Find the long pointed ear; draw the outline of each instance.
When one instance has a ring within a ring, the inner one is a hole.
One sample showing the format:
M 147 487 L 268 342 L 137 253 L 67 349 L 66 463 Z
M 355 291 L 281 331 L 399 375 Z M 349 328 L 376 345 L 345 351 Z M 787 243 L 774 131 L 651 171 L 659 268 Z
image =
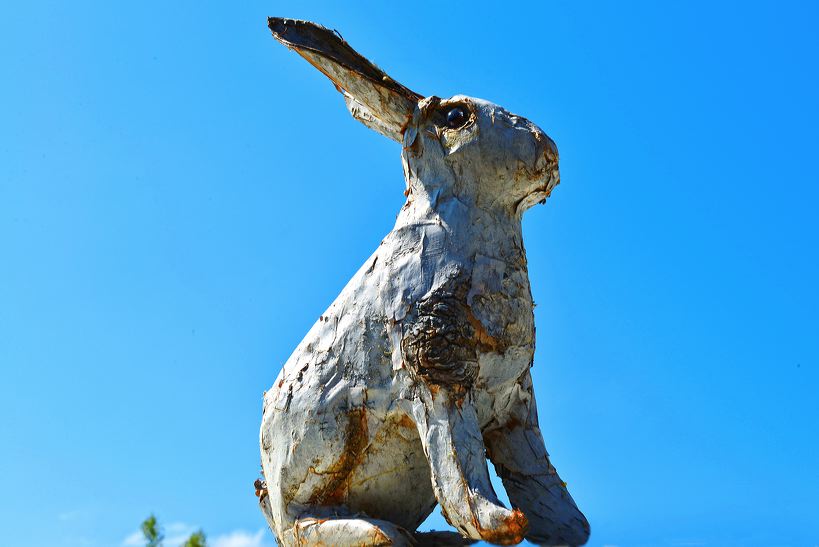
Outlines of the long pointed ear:
M 372 129 L 399 142 L 402 141 L 404 131 L 421 96 L 393 80 L 380 69 L 353 49 L 338 34 L 312 22 L 270 17 L 267 23 L 274 37 L 288 48 L 293 49 L 329 78 L 344 96 L 348 108 L 354 117 Z

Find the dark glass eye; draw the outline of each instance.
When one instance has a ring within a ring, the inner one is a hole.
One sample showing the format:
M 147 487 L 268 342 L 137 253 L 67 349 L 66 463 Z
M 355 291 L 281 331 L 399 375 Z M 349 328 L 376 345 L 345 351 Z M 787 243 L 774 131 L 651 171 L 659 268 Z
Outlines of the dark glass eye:
M 457 106 L 450 110 L 447 114 L 447 119 L 446 124 L 448 128 L 454 129 L 460 127 L 465 124 L 468 118 L 466 110 L 463 107 Z

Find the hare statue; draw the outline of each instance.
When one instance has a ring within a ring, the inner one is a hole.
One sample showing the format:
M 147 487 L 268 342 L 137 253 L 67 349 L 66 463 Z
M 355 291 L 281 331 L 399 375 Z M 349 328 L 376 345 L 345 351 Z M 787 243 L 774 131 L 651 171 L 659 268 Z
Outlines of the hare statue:
M 464 537 L 505 545 L 528 541 L 549 545 L 582 545 L 588 540 L 589 526 L 550 461 L 540 432 L 530 371 L 535 348 L 534 314 L 521 226 L 523 212 L 547 198 L 559 181 L 557 148 L 551 139 L 530 121 L 489 102 L 466 96 L 424 97 L 399 84 L 351 48 L 337 33 L 307 21 L 273 18 L 267 21 L 275 39 L 297 52 L 332 81 L 354 117 L 376 131 L 401 143 L 406 199 L 394 227 L 301 342 L 265 395 L 260 440 L 263 479 L 256 482 L 261 510 L 281 545 L 413 545 L 415 530 L 439 503 L 446 519 Z M 486 458 L 492 461 L 511 501 L 511 510 L 499 501 L 490 482 Z

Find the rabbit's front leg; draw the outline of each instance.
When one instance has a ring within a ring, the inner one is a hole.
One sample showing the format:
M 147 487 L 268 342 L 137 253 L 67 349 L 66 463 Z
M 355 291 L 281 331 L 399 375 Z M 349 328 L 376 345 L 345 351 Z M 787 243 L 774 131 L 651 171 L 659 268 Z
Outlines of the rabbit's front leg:
M 518 510 L 509 511 L 499 502 L 490 482 L 487 465 L 486 452 L 474 407 L 468 394 L 457 395 L 443 386 L 421 386 L 421 394 L 413 406 L 413 415 L 430 466 L 434 493 L 449 523 L 467 537 L 505 545 L 519 543 L 523 538 L 527 528 L 526 517 Z
M 519 508 L 526 516 L 530 525 L 526 540 L 542 545 L 582 545 L 587 542 L 590 530 L 587 520 L 577 507 L 563 482 L 550 462 L 538 424 L 537 412 L 530 377 L 528 371 L 522 381 L 521 397 L 512 406 L 512 411 L 505 417 L 508 421 L 500 426 L 484 432 L 484 438 L 489 456 L 502 480 L 513 507 Z
M 416 385 L 411 411 L 431 470 L 433 491 L 448 521 L 464 535 L 493 543 L 512 544 L 520 542 L 526 530 L 526 519 L 520 511 L 511 511 L 503 507 L 496 496 L 489 479 L 485 448 L 472 395 L 473 385 L 478 372 L 478 351 L 482 345 L 476 327 L 476 321 L 467 302 L 469 283 L 462 278 L 455 278 L 448 284 L 439 288 L 416 304 L 414 314 L 404 325 L 401 340 L 402 363 L 410 370 Z

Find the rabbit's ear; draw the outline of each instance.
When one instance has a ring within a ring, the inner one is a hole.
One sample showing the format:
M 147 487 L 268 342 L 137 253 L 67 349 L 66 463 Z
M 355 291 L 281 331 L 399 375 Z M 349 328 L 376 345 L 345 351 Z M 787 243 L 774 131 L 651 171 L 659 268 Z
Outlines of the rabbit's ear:
M 393 80 L 380 69 L 353 49 L 335 32 L 312 22 L 270 17 L 267 23 L 274 37 L 289 48 L 293 49 L 329 78 L 344 96 L 348 108 L 355 118 L 374 130 L 397 141 L 402 142 L 403 133 L 421 96 Z

